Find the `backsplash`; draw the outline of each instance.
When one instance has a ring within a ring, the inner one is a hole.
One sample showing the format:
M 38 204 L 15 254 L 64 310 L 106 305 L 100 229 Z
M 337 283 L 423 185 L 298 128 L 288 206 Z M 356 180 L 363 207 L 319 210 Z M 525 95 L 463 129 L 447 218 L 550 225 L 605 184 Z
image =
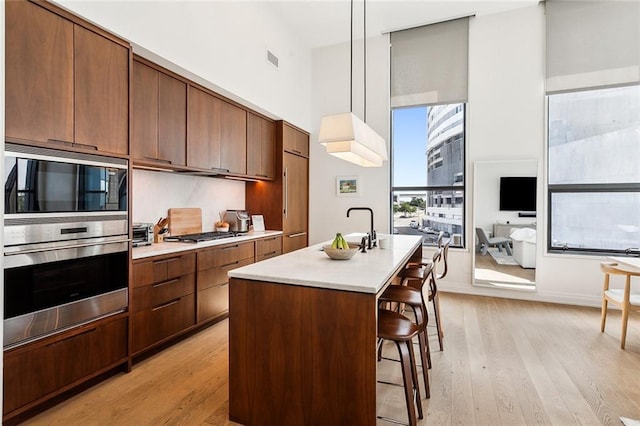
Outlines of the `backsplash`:
M 203 223 L 203 232 L 212 231 L 214 222 L 219 218 L 218 213 L 230 209 L 245 209 L 245 183 L 240 181 L 184 175 L 176 173 L 162 172 L 134 169 L 132 178 L 133 204 L 131 208 L 133 223 L 146 222 L 156 223 L 160 217 L 166 217 L 169 208 L 198 207 L 202 209 Z

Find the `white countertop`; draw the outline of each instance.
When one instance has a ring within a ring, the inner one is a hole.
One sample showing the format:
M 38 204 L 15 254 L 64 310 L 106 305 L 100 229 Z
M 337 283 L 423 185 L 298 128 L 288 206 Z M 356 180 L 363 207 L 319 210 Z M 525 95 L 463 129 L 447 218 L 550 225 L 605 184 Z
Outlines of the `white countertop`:
M 385 237 L 391 240 L 387 249 L 374 248 L 364 253 L 359 252 L 348 260 L 332 260 L 321 250 L 322 246 L 331 242 L 325 242 L 230 271 L 228 275 L 234 278 L 253 280 L 366 293 L 378 293 L 383 287 L 409 259 L 422 242 L 422 236 L 404 235 L 385 235 L 379 234 L 379 237 Z M 345 235 L 347 241 L 352 241 L 349 235 Z
M 268 231 L 256 232 L 252 231 L 237 237 L 233 237 L 197 243 L 169 242 L 156 243 L 146 246 L 134 247 L 132 250 L 132 256 L 133 260 L 161 255 L 168 254 L 197 249 L 220 245 L 229 244 L 257 239 L 277 235 L 282 235 L 282 231 Z

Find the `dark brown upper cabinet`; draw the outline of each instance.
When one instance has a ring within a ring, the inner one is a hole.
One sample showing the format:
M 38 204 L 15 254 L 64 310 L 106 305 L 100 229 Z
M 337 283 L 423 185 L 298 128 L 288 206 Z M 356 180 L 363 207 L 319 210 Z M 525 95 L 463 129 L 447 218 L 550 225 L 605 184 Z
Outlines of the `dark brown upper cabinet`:
M 276 136 L 276 128 L 275 123 L 252 113 L 247 113 L 247 175 L 263 179 L 275 179 L 275 158 Z
M 133 61 L 132 88 L 132 141 L 131 148 L 134 161 L 145 163 L 158 163 L 170 166 L 186 166 L 186 130 L 187 84 L 138 61 Z
M 99 30 L 94 31 L 77 24 L 37 4 L 24 1 L 6 2 L 6 88 L 6 137 L 10 140 L 41 143 L 61 143 L 70 148 L 89 149 L 115 154 L 128 154 L 128 138 L 129 46 L 102 35 Z
M 189 86 L 189 93 L 187 123 L 188 132 L 187 147 L 187 166 L 214 171 L 213 172 L 246 175 L 246 146 L 247 136 L 246 132 L 247 114 L 245 110 L 195 87 Z
M 285 123 L 284 123 L 282 128 L 283 148 L 284 151 L 309 158 L 309 138 L 308 134 L 303 133 Z

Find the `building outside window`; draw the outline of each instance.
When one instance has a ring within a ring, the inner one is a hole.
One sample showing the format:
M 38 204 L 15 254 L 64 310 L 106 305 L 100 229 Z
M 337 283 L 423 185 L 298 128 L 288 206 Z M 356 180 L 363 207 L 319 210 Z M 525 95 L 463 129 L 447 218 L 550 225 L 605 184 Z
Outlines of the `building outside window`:
M 393 109 L 392 205 L 393 213 L 393 233 L 422 235 L 425 245 L 434 244 L 441 230 L 446 237 L 452 239 L 452 246 L 462 247 L 464 243 L 464 139 L 465 109 L 462 103 L 444 105 L 397 108 Z
M 619 87 L 548 95 L 548 165 L 549 251 L 565 251 L 621 253 L 640 246 L 640 85 Z

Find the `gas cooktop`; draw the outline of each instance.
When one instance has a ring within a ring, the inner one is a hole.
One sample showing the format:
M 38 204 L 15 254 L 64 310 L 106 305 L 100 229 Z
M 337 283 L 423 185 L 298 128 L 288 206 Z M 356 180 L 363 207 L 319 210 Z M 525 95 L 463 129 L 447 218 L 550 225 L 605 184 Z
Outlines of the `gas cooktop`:
M 202 233 L 190 234 L 185 235 L 164 237 L 164 241 L 173 242 L 184 242 L 195 243 L 214 240 L 238 236 L 240 234 L 237 232 L 206 232 Z

